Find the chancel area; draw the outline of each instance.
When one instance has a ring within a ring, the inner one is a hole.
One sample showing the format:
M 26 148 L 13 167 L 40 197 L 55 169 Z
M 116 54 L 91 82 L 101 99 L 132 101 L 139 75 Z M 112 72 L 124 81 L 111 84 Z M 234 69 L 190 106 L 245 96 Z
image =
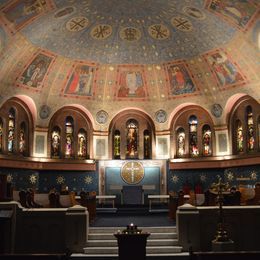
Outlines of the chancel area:
M 127 259 L 127 255 L 133 259 L 215 259 L 227 256 L 232 259 L 258 259 L 260 248 L 259 240 L 260 224 L 260 73 L 259 62 L 260 40 L 260 1 L 170 0 L 124 0 L 96 1 L 45 0 L 23 1 L 7 0 L 0 3 L 0 248 L 0 257 L 42 257 L 58 259 Z M 143 245 L 139 256 L 123 244 L 130 237 L 137 246 Z

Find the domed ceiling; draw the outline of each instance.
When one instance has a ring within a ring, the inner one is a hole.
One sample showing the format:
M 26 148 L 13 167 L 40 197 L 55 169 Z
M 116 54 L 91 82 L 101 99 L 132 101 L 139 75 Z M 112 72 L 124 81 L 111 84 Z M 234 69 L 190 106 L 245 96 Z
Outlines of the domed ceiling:
M 151 108 L 153 112 L 163 109 L 169 113 L 186 98 L 188 102 L 204 105 L 208 110 L 213 105 L 225 101 L 237 92 L 250 94 L 259 93 L 259 36 L 260 31 L 259 12 L 259 0 L 228 0 L 224 1 L 212 0 L 102 0 L 29 0 L 13 1 L 1 1 L 0 10 L 0 34 L 1 66 L 0 73 L 1 81 L 0 94 L 2 98 L 16 94 L 24 94 L 32 98 L 37 106 L 46 105 L 56 108 L 65 104 L 80 103 L 95 114 L 100 108 L 115 114 L 115 110 L 135 105 L 144 110 Z M 111 100 L 119 103 L 119 107 L 111 107 Z M 102 101 L 102 105 L 98 109 L 94 101 Z M 259 94 L 254 97 L 259 100 Z
M 103 63 L 155 63 L 169 61 L 173 59 L 183 59 L 195 56 L 228 42 L 234 35 L 236 29 L 210 13 L 204 6 L 203 0 L 192 3 L 188 1 L 156 0 L 114 0 L 110 1 L 98 0 L 91 1 L 68 1 L 66 6 L 63 1 L 55 1 L 57 9 L 53 10 L 21 30 L 21 32 L 34 44 L 73 59 L 83 59 Z

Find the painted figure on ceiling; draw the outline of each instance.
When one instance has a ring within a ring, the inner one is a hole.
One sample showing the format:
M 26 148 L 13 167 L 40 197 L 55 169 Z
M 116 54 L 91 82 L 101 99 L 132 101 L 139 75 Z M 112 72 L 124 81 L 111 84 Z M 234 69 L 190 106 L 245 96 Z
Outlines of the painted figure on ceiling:
M 256 6 L 252 3 L 254 1 L 242 0 L 228 0 L 224 1 L 216 0 L 212 0 L 212 1 L 209 7 L 210 9 L 211 10 L 223 16 L 235 24 L 242 28 L 246 27 L 249 21 L 253 16 L 257 10 Z
M 224 53 L 219 52 L 214 54 L 213 54 L 209 57 L 208 58 L 212 67 L 213 70 L 221 86 L 229 85 L 230 84 L 234 84 L 243 81 L 243 77 L 235 66 L 228 58 Z
M 122 74 L 121 72 L 119 83 L 120 87 L 118 91 L 118 97 L 144 97 L 145 95 L 145 93 L 143 83 L 142 74 L 139 72 L 123 72 Z
M 91 96 L 92 94 L 92 88 L 94 72 L 94 68 L 86 65 L 77 65 L 68 82 L 65 93 L 68 94 L 84 95 Z
M 27 68 L 22 75 L 21 79 L 21 83 L 28 86 L 36 88 L 40 86 L 41 86 L 42 83 L 49 66 L 51 62 L 52 58 L 44 55 L 43 54 L 39 54 L 31 63 Z
M 20 0 L 22 1 L 17 1 L 12 5 L 5 10 L 4 11 L 4 12 L 6 16 L 9 21 L 15 24 L 16 28 L 19 28 L 28 21 L 39 15 L 47 10 L 47 5 L 45 0 Z
M 185 66 L 180 64 L 181 65 L 174 65 L 169 67 L 168 69 L 170 82 L 171 92 L 172 95 L 178 95 L 187 93 L 191 93 L 195 91 L 195 87 L 191 79 Z

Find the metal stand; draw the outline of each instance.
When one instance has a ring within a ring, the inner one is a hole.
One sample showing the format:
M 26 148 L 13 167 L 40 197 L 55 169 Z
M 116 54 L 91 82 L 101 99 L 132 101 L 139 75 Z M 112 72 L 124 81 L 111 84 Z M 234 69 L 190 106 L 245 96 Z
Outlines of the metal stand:
M 228 185 L 227 183 L 223 183 L 221 177 L 219 177 L 219 179 L 218 183 L 213 185 L 213 188 L 217 189 L 218 195 L 219 211 L 219 215 L 217 229 L 215 238 L 212 242 L 212 250 L 215 251 L 230 251 L 234 250 L 234 241 L 233 241 L 229 238 L 224 226 L 223 202 L 224 202 L 223 190 L 227 189 Z

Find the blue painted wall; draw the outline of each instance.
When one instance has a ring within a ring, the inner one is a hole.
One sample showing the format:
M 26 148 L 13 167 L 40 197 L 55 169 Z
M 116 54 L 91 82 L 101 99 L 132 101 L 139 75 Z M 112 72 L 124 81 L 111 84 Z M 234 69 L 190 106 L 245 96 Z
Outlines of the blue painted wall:
M 121 172 L 121 168 L 119 167 L 106 167 L 105 170 L 105 188 L 106 194 L 110 194 L 117 195 L 117 203 L 120 203 L 121 199 L 121 190 L 119 189 L 111 189 L 111 185 L 114 186 L 133 186 L 128 184 L 122 179 L 122 178 L 120 174 Z M 144 191 L 144 195 L 145 203 L 147 200 L 147 195 L 150 194 L 160 194 L 160 168 L 158 167 L 144 167 L 144 178 L 137 184 L 135 185 L 153 185 L 155 189 L 145 189 Z
M 183 170 L 168 170 L 167 177 L 167 188 L 168 192 L 173 191 L 177 192 L 183 188 L 183 186 L 187 183 L 193 191 L 196 184 L 200 183 L 204 191 L 210 187 L 213 182 L 217 182 L 218 178 L 216 177 L 219 176 L 226 182 L 230 182 L 228 183 L 232 186 L 237 186 L 241 184 L 246 185 L 253 186 L 255 183 L 260 181 L 260 165 L 253 165 L 255 166 L 238 167 L 234 168 L 218 169 L 205 169 Z M 236 178 L 246 178 L 249 180 L 241 181 Z

